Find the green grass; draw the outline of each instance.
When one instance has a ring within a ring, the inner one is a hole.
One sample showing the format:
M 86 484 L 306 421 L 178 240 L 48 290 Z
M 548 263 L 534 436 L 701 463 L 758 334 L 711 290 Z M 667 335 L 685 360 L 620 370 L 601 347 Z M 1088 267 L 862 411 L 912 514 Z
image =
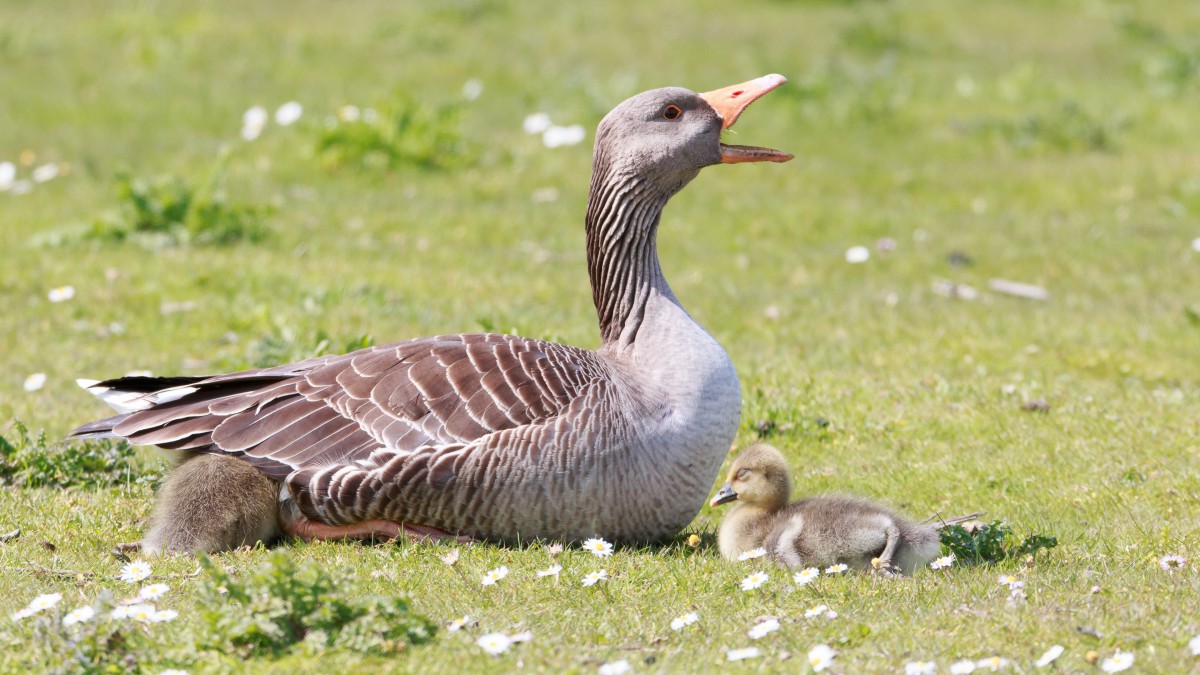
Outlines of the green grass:
M 1200 254 L 1200 184 L 1195 147 L 1200 134 L 1200 5 L 1190 0 L 1005 2 L 760 0 L 746 3 L 386 3 L 32 3 L 4 0 L 0 18 L 0 161 L 61 162 L 67 175 L 0 198 L 0 367 L 0 434 L 11 440 L 13 419 L 52 439 L 107 412 L 72 381 L 147 369 L 157 374 L 203 374 L 409 337 L 489 328 L 594 347 L 599 342 L 584 268 L 582 223 L 594 123 L 623 97 L 659 85 L 711 89 L 777 71 L 791 79 L 741 120 L 736 138 L 796 153 L 790 165 L 712 167 L 668 206 L 659 236 L 664 268 L 679 298 L 728 350 L 740 372 L 745 402 L 739 444 L 752 441 L 761 422 L 774 422 L 772 439 L 791 459 L 798 492 L 843 491 L 886 500 L 919 517 L 983 510 L 1013 526 L 1014 535 L 1053 534 L 1060 545 L 1034 562 L 923 573 L 901 584 L 831 577 L 788 593 L 780 571 L 757 593 L 737 588 L 754 566 L 720 561 L 710 536 L 721 514 L 705 509 L 691 527 L 704 544 L 620 550 L 606 562 L 568 549 L 558 582 L 533 575 L 549 563 L 544 548 L 468 547 L 452 571 L 440 545 L 281 544 L 289 558 L 351 575 L 358 598 L 409 594 L 413 610 L 440 625 L 467 613 L 479 624 L 384 657 L 337 648 L 242 660 L 208 654 L 189 664 L 169 660 L 172 645 L 207 636 L 196 560 L 174 557 L 153 565 L 174 590 L 161 604 L 181 612 L 175 623 L 155 625 L 133 668 L 261 672 L 490 670 L 583 671 L 622 657 L 640 670 L 703 671 L 719 666 L 759 615 L 779 615 L 784 628 L 756 643 L 764 653 L 737 670 L 800 671 L 813 644 L 832 644 L 841 672 L 896 672 L 909 660 L 1006 657 L 1026 669 L 1052 643 L 1066 646 L 1059 669 L 1086 672 L 1085 652 L 1132 651 L 1144 672 L 1185 672 L 1199 667 L 1184 644 L 1200 631 L 1200 561 L 1172 576 L 1156 564 L 1167 553 L 1200 560 Z M 48 639 L 39 624 L 6 620 L 38 593 L 63 592 L 62 609 L 127 593 L 112 546 L 140 537 L 153 489 L 126 479 L 122 487 L 0 488 L 0 532 L 22 531 L 0 548 L 0 672 L 55 668 L 71 652 L 30 648 Z M 261 236 L 160 246 L 70 236 L 121 208 L 121 176 L 204 188 L 222 161 L 221 203 L 261 215 Z M 388 134 L 349 134 L 331 156 L 323 121 L 344 105 L 373 106 L 420 101 L 433 147 Z M 522 118 L 537 110 L 590 129 L 587 143 L 551 150 L 521 131 Z M 304 117 L 248 143 L 238 137 L 243 111 L 301 101 Z M 534 639 L 494 658 L 473 644 L 479 634 L 530 630 Z M 1042 284 L 1052 295 L 1043 303 L 988 292 L 991 277 Z M 247 574 L 271 555 L 260 550 L 219 555 L 217 563 Z M 976 301 L 945 298 L 932 290 L 940 278 L 981 289 Z M 1029 599 L 1013 605 L 995 579 L 1002 572 L 1021 576 Z M 579 577 L 603 565 L 613 577 L 598 588 L 580 588 Z M 822 602 L 840 613 L 835 621 L 804 620 L 803 610 Z M 848 265 L 843 253 L 854 244 L 872 248 L 868 263 Z M 501 564 L 513 573 L 486 590 L 477 579 Z M 694 609 L 702 621 L 676 634 L 669 620 Z M 470 78 L 484 83 L 483 96 L 466 102 L 460 90 Z M 49 288 L 74 285 L 74 300 L 48 303 Z M 26 393 L 21 383 L 35 371 L 49 376 L 43 389 Z M 428 146 L 462 153 L 454 162 L 430 161 Z M 152 451 L 143 452 L 146 472 L 164 469 Z M 1020 409 L 1035 398 L 1050 404 L 1045 414 Z M 534 201 L 548 187 L 560 197 Z

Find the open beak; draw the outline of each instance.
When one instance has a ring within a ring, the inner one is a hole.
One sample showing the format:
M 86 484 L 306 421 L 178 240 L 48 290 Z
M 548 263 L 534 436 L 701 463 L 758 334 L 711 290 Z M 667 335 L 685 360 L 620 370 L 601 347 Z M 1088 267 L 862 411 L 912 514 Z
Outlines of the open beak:
M 737 495 L 730 484 L 726 482 L 710 501 L 710 506 L 714 507 L 723 504 L 733 501 L 737 499 Z
M 756 100 L 787 81 L 782 75 L 772 74 L 739 84 L 700 94 L 703 99 L 718 113 L 722 120 L 722 130 L 732 127 L 745 109 Z M 721 143 L 721 163 L 757 162 L 762 161 L 785 162 L 794 158 L 791 154 L 771 149 L 752 146 L 729 145 Z

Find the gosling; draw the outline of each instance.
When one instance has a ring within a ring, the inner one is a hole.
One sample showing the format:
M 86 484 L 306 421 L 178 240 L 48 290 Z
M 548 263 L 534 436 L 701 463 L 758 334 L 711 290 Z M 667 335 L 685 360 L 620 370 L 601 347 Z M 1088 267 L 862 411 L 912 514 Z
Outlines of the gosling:
M 278 485 L 241 459 L 225 455 L 205 454 L 189 458 L 170 472 L 159 495 L 156 510 L 144 539 L 133 547 L 149 554 L 178 553 L 213 553 L 261 543 L 268 545 L 282 535 L 278 522 Z
M 881 506 L 859 498 L 832 495 L 811 497 L 789 504 L 791 485 L 786 459 L 771 445 L 758 444 L 745 448 L 736 458 L 724 484 L 710 502 L 713 507 L 733 501 L 740 502 L 722 521 L 718 534 L 719 549 L 723 557 L 732 561 L 745 551 L 762 547 L 779 563 L 789 568 L 822 567 L 843 563 L 853 569 L 866 570 L 885 576 L 894 576 L 897 572 L 909 575 L 936 557 L 940 550 L 940 539 L 934 527 L 913 523 Z

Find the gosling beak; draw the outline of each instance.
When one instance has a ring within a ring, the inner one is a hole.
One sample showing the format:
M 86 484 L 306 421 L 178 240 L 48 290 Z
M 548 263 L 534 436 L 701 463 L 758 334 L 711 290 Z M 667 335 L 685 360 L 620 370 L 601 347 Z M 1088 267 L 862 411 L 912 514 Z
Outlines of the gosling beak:
M 737 494 L 729 483 L 725 483 L 710 501 L 710 506 L 714 507 L 723 504 L 733 501 L 737 499 Z
M 772 74 L 739 84 L 700 94 L 703 99 L 715 110 L 722 120 L 722 130 L 732 127 L 746 108 L 757 99 L 786 82 L 782 75 Z M 794 158 L 791 154 L 771 149 L 752 146 L 729 145 L 722 143 L 720 147 L 722 163 L 734 163 L 768 161 L 775 162 L 785 162 Z

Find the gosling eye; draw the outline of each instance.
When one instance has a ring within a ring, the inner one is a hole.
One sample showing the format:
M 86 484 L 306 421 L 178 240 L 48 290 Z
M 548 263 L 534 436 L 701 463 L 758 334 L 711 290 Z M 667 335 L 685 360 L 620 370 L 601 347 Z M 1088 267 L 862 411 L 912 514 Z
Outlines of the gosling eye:
M 678 118 L 682 115 L 682 111 L 677 105 L 667 105 L 662 114 L 666 120 L 674 120 Z
M 747 479 L 750 474 L 750 470 L 743 468 L 738 471 L 736 475 L 736 479 L 741 481 Z

